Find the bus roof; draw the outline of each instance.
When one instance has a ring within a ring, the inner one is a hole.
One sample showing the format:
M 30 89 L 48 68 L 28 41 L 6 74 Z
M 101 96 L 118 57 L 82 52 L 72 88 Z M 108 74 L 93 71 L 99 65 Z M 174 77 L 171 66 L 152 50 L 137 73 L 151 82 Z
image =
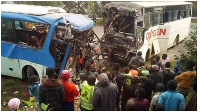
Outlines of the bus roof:
M 148 7 L 159 6 L 165 6 L 178 5 L 182 5 L 193 4 L 189 2 L 177 1 L 147 1 L 145 2 L 130 2 L 132 3 L 140 5 L 144 7 Z
M 27 5 L 19 4 L 2 4 L 1 7 L 1 18 L 15 19 L 27 21 L 37 22 L 47 24 L 55 24 L 55 22 L 59 19 L 61 19 L 66 20 L 62 22 L 68 21 L 71 23 L 72 27 L 75 31 L 83 31 L 92 28 L 93 26 L 94 25 L 92 20 L 86 15 L 69 13 L 66 13 L 64 9 L 58 7 L 44 6 Z
M 63 13 L 67 12 L 63 9 L 59 7 L 45 6 L 28 5 L 22 4 L 2 4 L 1 7 L 1 12 L 5 12 L 18 13 L 28 14 L 37 15 L 41 15 L 53 13 Z
M 135 11 L 136 10 L 147 7 L 160 6 L 165 6 L 180 5 L 186 5 L 193 4 L 189 2 L 177 1 L 164 1 L 158 2 L 160 1 L 147 1 L 145 2 L 115 2 L 107 3 L 105 6 L 105 8 L 109 8 L 108 9 L 112 7 L 114 7 L 118 9 L 119 10 Z

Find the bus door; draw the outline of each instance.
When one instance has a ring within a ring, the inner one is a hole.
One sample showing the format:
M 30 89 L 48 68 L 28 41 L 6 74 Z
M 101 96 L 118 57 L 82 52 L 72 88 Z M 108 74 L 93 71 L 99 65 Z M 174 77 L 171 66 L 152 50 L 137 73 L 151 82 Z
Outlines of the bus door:
M 1 19 L 1 74 L 10 76 L 15 77 L 21 77 L 21 73 L 19 67 L 20 69 L 19 64 L 18 55 L 17 40 L 15 35 L 14 26 L 14 21 L 6 19 Z

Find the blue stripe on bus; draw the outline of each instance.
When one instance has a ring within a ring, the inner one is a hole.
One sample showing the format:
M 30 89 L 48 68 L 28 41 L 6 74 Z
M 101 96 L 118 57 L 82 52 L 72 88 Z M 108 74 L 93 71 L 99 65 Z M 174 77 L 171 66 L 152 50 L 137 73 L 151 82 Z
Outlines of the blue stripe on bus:
M 69 42 L 67 46 L 67 49 L 65 53 L 65 57 L 64 57 L 62 65 L 60 70 L 59 75 L 61 74 L 62 70 L 64 70 L 67 63 L 68 58 L 71 47 L 71 43 Z
M 12 43 L 6 42 L 1 42 L 2 46 L 1 44 L 1 56 L 10 58 L 11 59 L 20 59 L 32 62 L 45 66 L 49 67 L 53 67 L 53 68 L 55 67 L 55 63 L 53 58 L 52 57 L 49 53 L 44 53 L 40 51 L 42 50 L 38 49 L 34 49 L 29 47 L 30 46 L 22 45 L 17 45 Z M 8 52 L 4 52 L 5 49 Z

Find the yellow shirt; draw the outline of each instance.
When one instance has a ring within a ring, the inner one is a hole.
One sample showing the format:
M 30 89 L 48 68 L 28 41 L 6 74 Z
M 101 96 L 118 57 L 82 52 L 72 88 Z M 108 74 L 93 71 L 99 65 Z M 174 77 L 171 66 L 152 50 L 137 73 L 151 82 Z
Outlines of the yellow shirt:
M 176 79 L 178 81 L 178 85 L 177 86 L 182 88 L 186 88 L 186 89 L 190 87 L 192 84 L 196 76 L 196 71 L 186 71 L 188 72 L 183 72 L 183 73 L 175 77 L 175 81 Z

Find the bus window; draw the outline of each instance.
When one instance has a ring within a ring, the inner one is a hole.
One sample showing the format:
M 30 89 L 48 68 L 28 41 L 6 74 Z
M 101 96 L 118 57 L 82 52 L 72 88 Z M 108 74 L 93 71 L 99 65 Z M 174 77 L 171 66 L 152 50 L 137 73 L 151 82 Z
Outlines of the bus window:
M 152 13 L 148 13 L 148 14 L 144 16 L 145 23 L 145 27 L 148 28 L 153 26 L 153 14 Z
M 178 14 L 178 10 L 174 10 L 176 11 L 173 11 L 173 19 L 172 17 L 173 21 L 177 20 L 178 15 L 177 17 Z
M 191 10 L 187 10 L 186 13 L 186 17 L 190 17 L 191 16 L 190 11 Z
M 1 40 L 4 41 L 9 42 L 16 43 L 17 40 L 16 39 L 13 26 L 13 21 L 9 20 L 2 19 L 1 22 Z
M 154 14 L 154 25 L 158 25 L 159 23 L 159 13 L 157 12 L 155 13 Z
M 42 47 L 46 37 L 48 30 L 48 25 L 41 24 L 37 23 L 21 21 L 15 21 L 15 28 L 16 36 L 20 44 L 22 44 L 37 48 L 41 48 Z
M 183 18 L 186 18 L 186 12 L 188 11 L 183 11 Z
M 163 13 L 159 13 L 160 17 L 159 15 L 160 20 L 160 24 L 163 24 Z
M 172 21 L 172 13 L 173 12 L 169 11 L 165 13 L 165 22 L 169 22 Z
M 182 11 L 178 11 L 178 19 L 182 19 L 184 16 L 184 12 Z
M 163 13 L 159 12 L 155 12 L 154 15 L 154 25 L 162 24 L 163 22 Z

